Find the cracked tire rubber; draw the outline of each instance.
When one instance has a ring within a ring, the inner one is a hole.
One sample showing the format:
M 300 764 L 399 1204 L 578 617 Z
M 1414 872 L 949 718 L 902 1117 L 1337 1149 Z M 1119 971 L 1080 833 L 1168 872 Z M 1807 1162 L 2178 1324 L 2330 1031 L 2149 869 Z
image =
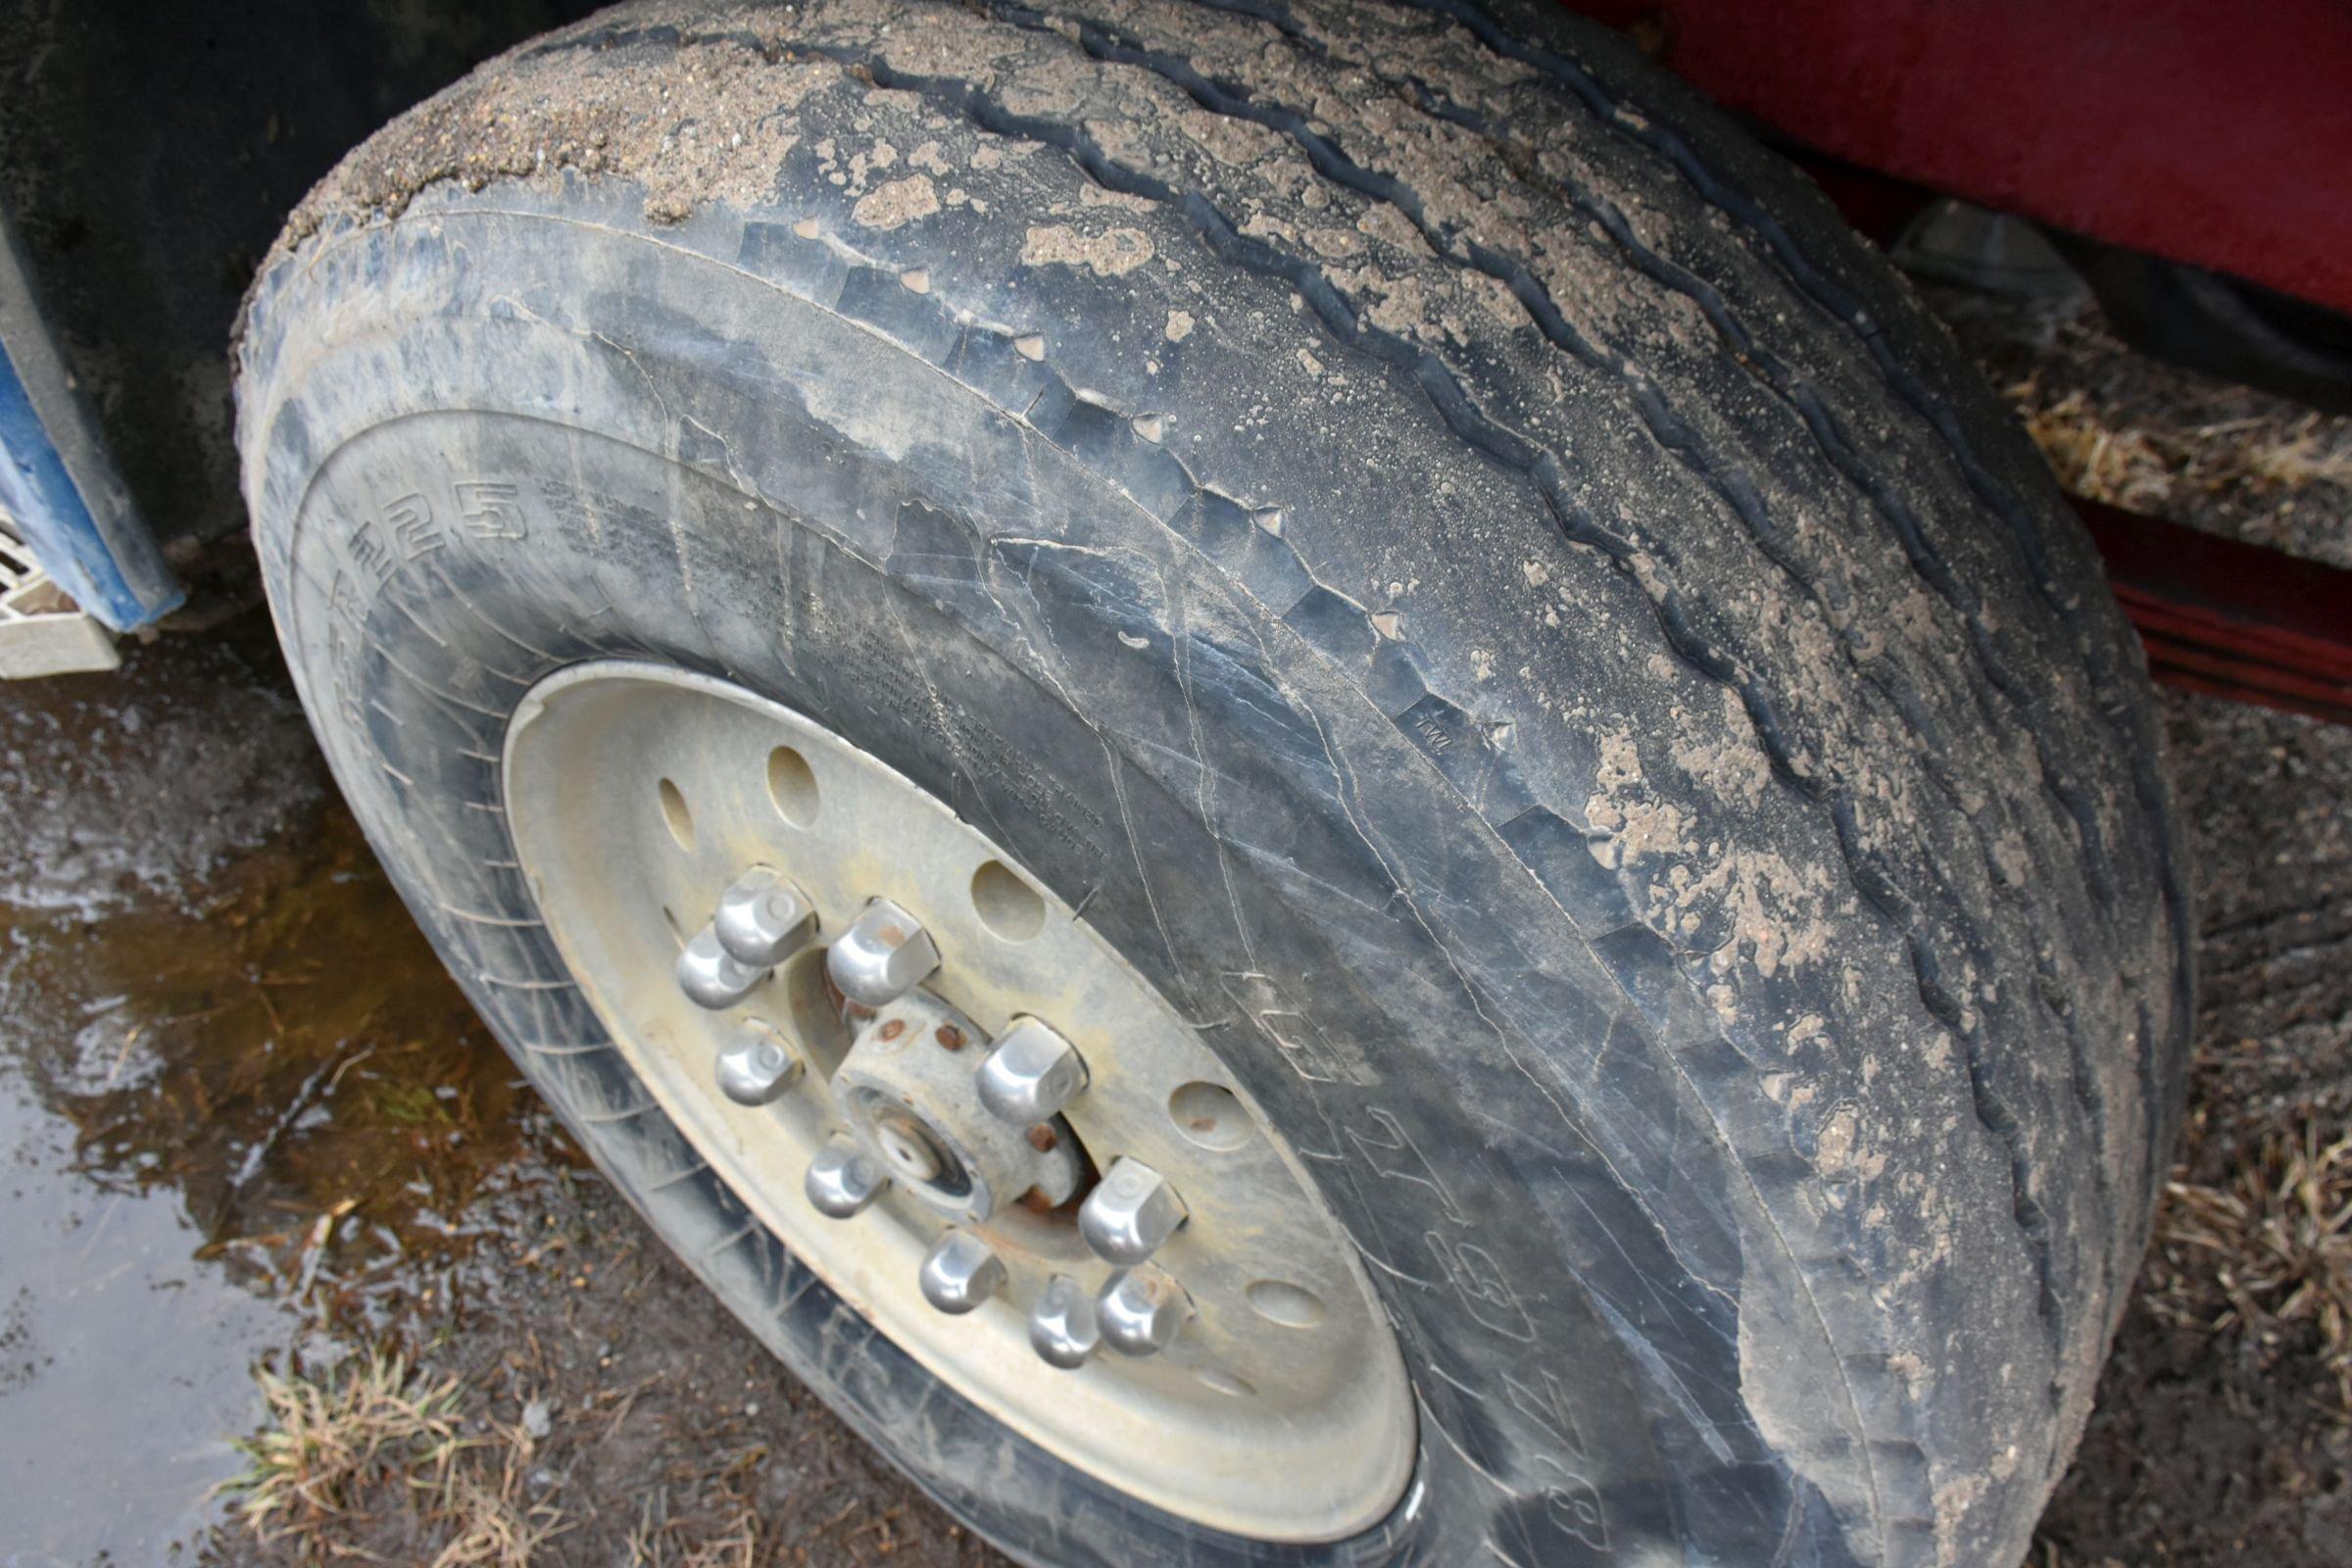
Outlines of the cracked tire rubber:
M 1032 1563 L 2013 1564 L 2068 1458 L 2146 1235 L 2185 1071 L 2188 916 L 2136 649 L 2049 476 L 1951 344 L 1811 187 L 1606 34 L 1537 8 L 1481 13 L 1459 0 L 926 6 L 820 0 L 797 8 L 631 6 L 496 60 L 373 138 L 308 200 L 253 291 L 239 348 L 244 485 L 287 655 L 343 789 L 423 927 L 516 1059 L 658 1229 L 795 1371 L 961 1519 Z M 1010 1433 L 874 1334 L 697 1163 L 581 1003 L 512 862 L 494 760 L 516 696 L 550 669 L 615 654 L 724 675 L 821 719 L 984 824 L 1182 1007 L 1288 1134 L 1373 1269 L 1419 1396 L 1418 1473 L 1385 1523 L 1322 1546 L 1239 1541 L 1145 1506 Z

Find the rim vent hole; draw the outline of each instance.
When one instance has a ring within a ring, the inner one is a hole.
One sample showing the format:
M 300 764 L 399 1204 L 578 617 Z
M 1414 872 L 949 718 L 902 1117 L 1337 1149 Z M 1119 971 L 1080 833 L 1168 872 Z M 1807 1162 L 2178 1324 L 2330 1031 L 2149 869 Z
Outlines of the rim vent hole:
M 781 745 L 769 753 L 766 765 L 767 790 L 777 810 L 791 825 L 804 828 L 813 825 L 819 814 L 821 802 L 817 779 L 800 751 Z
M 671 837 L 682 851 L 692 855 L 695 848 L 695 827 L 692 812 L 682 792 L 671 779 L 664 777 L 660 780 L 659 795 L 662 812 Z
M 1255 1126 L 1250 1114 L 1237 1096 L 1223 1086 L 1205 1081 L 1194 1081 L 1181 1085 L 1170 1096 L 1167 1108 L 1170 1119 L 1182 1137 L 1199 1147 L 1220 1152 L 1242 1148 L 1255 1136 Z
M 981 922 L 992 934 L 1008 943 L 1023 943 L 1036 937 L 1044 927 L 1047 912 L 1043 896 L 1002 862 L 991 858 L 980 866 L 971 879 L 970 898 Z

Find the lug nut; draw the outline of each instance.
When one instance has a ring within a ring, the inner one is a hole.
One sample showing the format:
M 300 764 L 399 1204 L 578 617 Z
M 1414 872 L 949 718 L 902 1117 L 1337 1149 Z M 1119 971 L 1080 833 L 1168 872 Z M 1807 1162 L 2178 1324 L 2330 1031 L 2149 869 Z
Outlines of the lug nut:
M 835 984 L 850 1001 L 877 1008 L 888 1004 L 929 976 L 940 965 L 939 954 L 930 936 L 909 913 L 889 900 L 875 899 L 829 950 L 826 968 Z
M 1004 1263 L 981 1238 L 967 1230 L 949 1230 L 930 1250 L 919 1268 L 918 1281 L 925 1299 L 940 1312 L 956 1315 L 968 1313 L 1004 1288 L 1008 1274 Z
M 1164 1177 L 1140 1161 L 1121 1155 L 1080 1207 L 1079 1224 L 1082 1236 L 1094 1252 L 1111 1263 L 1129 1267 L 1146 1262 L 1187 1219 L 1187 1208 Z
M 772 968 L 806 944 L 815 933 L 814 907 L 799 890 L 771 869 L 756 868 L 742 876 L 722 894 L 712 925 L 719 945 L 738 962 L 761 970 Z
M 887 1178 L 874 1162 L 852 1139 L 838 1134 L 828 1140 L 809 1165 L 805 1182 L 806 1195 L 813 1207 L 831 1219 L 848 1219 L 859 1213 L 888 1184 Z
M 1022 1018 L 999 1039 L 977 1072 L 977 1093 L 989 1112 L 1008 1123 L 1024 1127 L 1042 1123 L 1057 1113 L 1088 1086 L 1089 1072 L 1078 1053 L 1063 1037 L 1036 1018 Z
M 754 1020 L 741 1025 L 717 1058 L 716 1077 L 722 1093 L 736 1103 L 751 1107 L 765 1105 L 780 1098 L 798 1081 L 805 1067 L 800 1055 L 766 1024 Z
M 1126 1356 L 1151 1356 L 1169 1347 L 1194 1311 L 1190 1296 L 1173 1276 L 1155 1265 L 1147 1263 L 1113 1274 L 1096 1302 L 1096 1316 L 1102 1341 Z
M 1081 1283 L 1071 1276 L 1057 1274 L 1052 1277 L 1030 1315 L 1029 1335 L 1032 1348 L 1041 1358 L 1056 1368 L 1077 1369 L 1093 1356 L 1101 1342 L 1095 1302 Z
M 707 925 L 686 945 L 677 961 L 675 972 L 680 987 L 691 1001 L 706 1009 L 720 1010 L 738 1004 L 759 985 L 767 971 L 740 962 L 721 946 L 712 926 Z

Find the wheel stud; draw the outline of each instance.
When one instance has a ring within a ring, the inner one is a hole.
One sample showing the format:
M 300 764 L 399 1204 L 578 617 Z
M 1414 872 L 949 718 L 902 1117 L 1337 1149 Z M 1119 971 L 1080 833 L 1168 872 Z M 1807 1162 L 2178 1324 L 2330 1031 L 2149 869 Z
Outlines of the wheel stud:
M 1121 1155 L 1080 1207 L 1079 1231 L 1091 1249 L 1104 1260 L 1127 1267 L 1145 1263 L 1187 1219 L 1187 1207 L 1163 1176 L 1140 1161 Z
M 766 970 L 740 962 L 721 946 L 713 927 L 707 924 L 687 945 L 678 958 L 675 973 L 680 986 L 690 1001 L 707 1009 L 720 1010 L 737 1004 L 764 979 Z
M 1057 1274 L 1052 1277 L 1030 1315 L 1029 1340 L 1037 1354 L 1051 1365 L 1064 1369 L 1077 1369 L 1093 1356 L 1101 1342 L 1095 1302 L 1081 1283 L 1071 1276 Z
M 946 1232 L 929 1251 L 919 1268 L 919 1286 L 926 1300 L 941 1312 L 956 1315 L 968 1313 L 1004 1288 L 1008 1274 L 1004 1263 L 977 1234 L 958 1229 Z
M 829 1218 L 848 1219 L 862 1211 L 888 1184 L 888 1178 L 875 1163 L 852 1139 L 838 1134 L 828 1140 L 809 1165 L 804 1187 L 810 1204 Z
M 1154 1354 L 1166 1348 L 1175 1339 L 1194 1310 L 1189 1295 L 1175 1278 L 1156 1265 L 1146 1263 L 1113 1274 L 1095 1304 L 1099 1331 L 1103 1342 L 1123 1354 L 1140 1357 Z
M 803 1074 L 804 1064 L 797 1053 L 769 1026 L 754 1019 L 740 1026 L 717 1058 L 716 1077 L 722 1093 L 736 1103 L 754 1108 L 770 1103 L 788 1092 Z
M 814 907 L 799 890 L 771 869 L 756 868 L 742 876 L 721 895 L 712 926 L 719 945 L 738 962 L 760 970 L 771 969 L 806 944 L 815 933 Z
M 1056 1032 L 1034 1018 L 1022 1018 L 998 1040 L 977 1073 L 977 1092 L 984 1106 L 999 1119 L 1022 1128 L 1045 1122 L 1062 1109 L 1088 1085 L 1088 1068 L 1074 1048 Z
M 928 977 L 939 966 L 940 956 L 931 937 L 907 911 L 888 900 L 875 899 L 829 950 L 826 968 L 834 983 L 850 1001 L 878 1008 L 886 1005 Z

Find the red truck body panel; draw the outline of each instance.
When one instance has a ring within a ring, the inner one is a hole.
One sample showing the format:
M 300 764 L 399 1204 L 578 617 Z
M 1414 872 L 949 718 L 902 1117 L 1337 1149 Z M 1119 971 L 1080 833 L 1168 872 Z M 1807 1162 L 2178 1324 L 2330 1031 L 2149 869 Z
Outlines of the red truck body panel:
M 1663 25 L 1665 65 L 1717 99 L 1813 149 L 1903 179 L 2132 249 L 2227 272 L 2352 314 L 2352 5 L 2333 0 L 1568 0 L 1572 8 L 1616 25 Z

